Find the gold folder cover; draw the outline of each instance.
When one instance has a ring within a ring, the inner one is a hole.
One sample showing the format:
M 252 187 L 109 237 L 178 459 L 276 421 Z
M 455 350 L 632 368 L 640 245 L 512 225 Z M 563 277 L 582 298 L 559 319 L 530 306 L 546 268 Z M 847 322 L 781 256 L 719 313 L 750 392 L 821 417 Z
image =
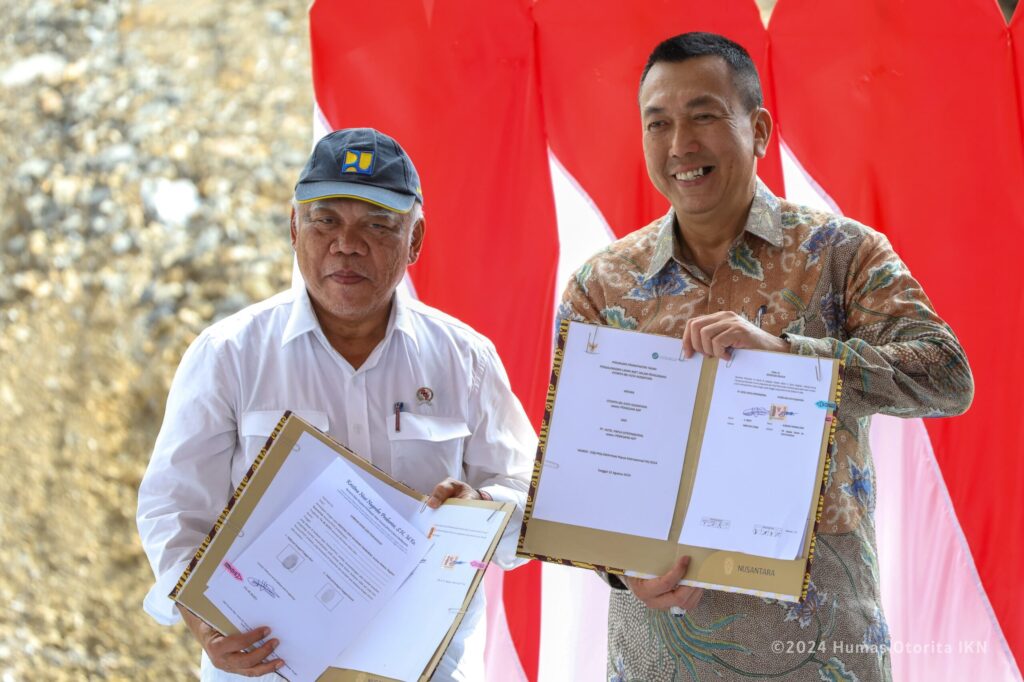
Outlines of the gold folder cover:
M 188 565 L 169 596 L 177 602 L 223 634 L 233 634 L 239 632 L 224 615 L 204 594 L 209 581 L 247 520 L 302 434 L 308 432 L 365 473 L 419 501 L 425 501 L 428 497 L 392 478 L 356 454 L 289 411 L 284 413 L 265 445 L 238 486 L 218 519 Z M 428 680 L 440 662 L 483 578 L 484 569 L 479 569 L 471 582 L 463 603 L 452 624 L 418 679 L 422 681 Z M 484 563 L 489 563 L 515 508 L 513 504 L 487 501 L 449 499 L 445 504 L 476 506 L 495 510 L 503 514 L 503 519 L 492 543 L 485 556 Z M 331 667 L 318 678 L 318 682 L 400 682 L 390 678 L 364 671 L 346 670 Z
M 694 484 L 719 359 L 703 358 L 691 427 L 685 450 L 683 468 L 668 538 L 661 540 L 560 523 L 532 517 L 545 457 L 570 321 L 563 320 L 558 336 L 535 464 L 527 499 L 517 552 L 519 556 L 622 575 L 628 572 L 655 575 L 665 574 L 679 557 L 687 555 L 692 558 L 683 584 L 790 601 L 806 598 L 815 546 L 815 532 L 820 521 L 824 498 L 824 487 L 835 445 L 836 411 L 841 396 L 843 367 L 841 361 L 834 361 L 830 381 L 830 404 L 825 411 L 825 423 L 815 481 L 817 495 L 813 495 L 807 516 L 809 527 L 800 556 L 792 560 L 775 559 L 735 552 L 679 544 L 671 539 L 679 537 Z

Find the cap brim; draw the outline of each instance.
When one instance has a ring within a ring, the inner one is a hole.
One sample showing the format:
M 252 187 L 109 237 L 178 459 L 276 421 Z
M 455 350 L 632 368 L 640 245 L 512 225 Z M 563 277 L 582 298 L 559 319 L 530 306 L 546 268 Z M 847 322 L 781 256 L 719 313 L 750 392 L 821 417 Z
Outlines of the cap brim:
M 299 184 L 295 190 L 295 197 L 298 202 L 303 203 L 321 199 L 334 198 L 352 198 L 368 202 L 399 213 L 406 213 L 411 210 L 416 200 L 415 196 L 400 193 L 364 184 L 329 181 L 316 182 Z

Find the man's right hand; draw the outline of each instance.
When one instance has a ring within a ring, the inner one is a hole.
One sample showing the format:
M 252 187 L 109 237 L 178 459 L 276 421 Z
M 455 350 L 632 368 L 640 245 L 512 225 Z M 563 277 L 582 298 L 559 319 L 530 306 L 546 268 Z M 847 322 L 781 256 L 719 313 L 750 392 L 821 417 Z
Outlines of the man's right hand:
M 223 635 L 186 609 L 178 607 L 188 627 L 207 654 L 214 666 L 223 671 L 245 676 L 256 677 L 276 671 L 285 663 L 282 659 L 266 661 L 267 656 L 277 647 L 279 641 L 275 639 L 269 640 L 262 645 L 250 651 L 245 651 L 258 641 L 270 634 L 269 628 L 263 627 L 244 633 L 227 636 Z

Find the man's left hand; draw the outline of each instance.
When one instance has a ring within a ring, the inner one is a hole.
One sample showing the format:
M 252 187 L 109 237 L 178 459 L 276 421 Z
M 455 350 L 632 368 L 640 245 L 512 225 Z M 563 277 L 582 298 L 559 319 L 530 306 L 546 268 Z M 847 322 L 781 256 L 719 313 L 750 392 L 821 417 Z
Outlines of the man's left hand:
M 627 586 L 649 609 L 668 610 L 674 607 L 685 611 L 697 606 L 703 594 L 703 589 L 678 584 L 686 574 L 690 561 L 689 555 L 679 558 L 669 571 L 660 577 L 649 579 L 626 577 L 625 582 Z
M 782 352 L 790 352 L 790 346 L 788 342 L 761 329 L 737 313 L 729 310 L 691 318 L 687 323 L 683 334 L 684 354 L 687 359 L 698 353 L 711 357 L 729 360 L 733 349 L 755 349 Z
M 482 499 L 487 500 L 491 499 L 489 495 L 475 489 L 465 482 L 449 477 L 437 485 L 433 491 L 428 501 L 428 506 L 435 509 L 441 506 L 442 503 L 449 498 L 476 500 Z

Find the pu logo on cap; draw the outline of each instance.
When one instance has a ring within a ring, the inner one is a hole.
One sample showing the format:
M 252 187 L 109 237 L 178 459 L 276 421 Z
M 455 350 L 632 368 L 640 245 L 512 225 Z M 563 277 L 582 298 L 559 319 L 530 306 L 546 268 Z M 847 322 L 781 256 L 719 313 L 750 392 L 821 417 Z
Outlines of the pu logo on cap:
M 374 152 L 370 151 L 351 150 L 347 149 L 343 151 L 343 161 L 341 169 L 342 173 L 356 173 L 366 175 L 371 175 L 373 171 L 374 159 L 375 161 Z

